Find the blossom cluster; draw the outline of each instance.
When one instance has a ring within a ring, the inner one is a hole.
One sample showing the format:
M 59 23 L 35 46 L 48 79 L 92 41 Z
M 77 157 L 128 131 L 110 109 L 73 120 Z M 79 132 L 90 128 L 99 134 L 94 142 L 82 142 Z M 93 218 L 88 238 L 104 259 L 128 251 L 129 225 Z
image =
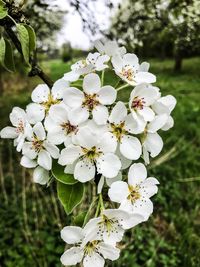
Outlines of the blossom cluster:
M 174 123 L 171 113 L 177 103 L 172 95 L 161 96 L 160 89 L 152 84 L 156 81 L 156 76 L 149 72 L 149 65 L 146 61 L 140 64 L 137 56 L 131 53 L 127 53 L 125 47 L 119 47 L 116 41 L 98 41 L 94 44 L 98 52 L 91 53 L 83 60 L 77 62 L 71 66 L 71 71 L 67 73 L 50 88 L 44 84 L 38 85 L 31 94 L 32 102 L 24 110 L 18 107 L 14 107 L 10 115 L 10 120 L 13 126 L 8 126 L 1 130 L 1 138 L 13 138 L 17 151 L 22 153 L 21 166 L 34 169 L 33 174 L 34 183 L 47 184 L 51 176 L 52 165 L 53 161 L 64 167 L 64 173 L 73 175 L 74 179 L 82 183 L 97 183 L 97 192 L 99 199 L 100 208 L 96 210 L 95 215 L 82 228 L 77 226 L 65 226 L 61 232 L 61 237 L 71 248 L 66 250 L 62 256 L 61 261 L 63 265 L 75 265 L 82 262 L 84 267 L 99 266 L 104 266 L 105 259 L 115 260 L 119 258 L 120 251 L 117 244 L 122 240 L 125 231 L 148 219 L 153 211 L 153 204 L 150 198 L 157 193 L 159 181 L 155 178 L 147 176 L 146 165 L 150 164 L 150 159 L 156 157 L 161 151 L 163 147 L 162 137 L 158 134 L 159 130 L 168 131 Z M 119 100 L 116 94 L 121 90 L 125 91 L 129 88 L 131 92 L 127 103 Z M 116 85 L 110 85 L 107 81 L 111 74 Z M 104 195 L 106 191 L 110 199 L 105 206 Z

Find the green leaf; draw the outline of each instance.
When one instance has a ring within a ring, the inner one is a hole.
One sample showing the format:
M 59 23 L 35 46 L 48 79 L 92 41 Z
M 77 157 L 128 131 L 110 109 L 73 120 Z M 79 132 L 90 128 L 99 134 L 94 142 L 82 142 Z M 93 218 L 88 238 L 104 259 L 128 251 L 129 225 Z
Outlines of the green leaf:
M 29 51 L 32 52 L 36 50 L 36 37 L 34 29 L 29 25 L 24 25 L 27 31 L 28 31 L 29 37 Z
M 1 0 L 0 1 L 0 19 L 2 19 L 8 15 L 7 10 L 7 9 L 4 2 Z
M 13 72 L 15 71 L 15 65 L 14 63 L 13 52 L 11 44 L 9 40 L 5 39 L 6 44 L 5 57 L 4 62 L 4 66 L 8 71 Z
M 52 173 L 56 180 L 57 180 L 62 183 L 71 185 L 74 184 L 78 183 L 78 181 L 73 178 L 75 177 L 71 174 L 65 174 L 64 172 L 64 168 L 58 164 L 56 163 L 54 163 L 52 169 Z
M 58 182 L 57 185 L 57 189 L 58 197 L 60 201 L 63 206 L 65 211 L 68 215 L 72 212 L 75 207 L 81 203 L 83 197 L 84 191 L 84 187 L 82 183 L 77 183 L 73 185 L 68 185 Z
M 29 49 L 29 34 L 25 26 L 21 24 L 17 24 L 17 30 L 19 39 L 21 44 L 23 56 L 26 63 L 29 65 L 29 54 L 30 56 Z
M 5 55 L 6 46 L 5 41 L 3 37 L 1 37 L 0 42 L 0 62 L 3 66 L 4 63 Z
M 77 226 L 82 227 L 84 223 L 85 217 L 87 213 L 87 211 L 85 211 L 79 214 L 73 218 L 73 223 Z

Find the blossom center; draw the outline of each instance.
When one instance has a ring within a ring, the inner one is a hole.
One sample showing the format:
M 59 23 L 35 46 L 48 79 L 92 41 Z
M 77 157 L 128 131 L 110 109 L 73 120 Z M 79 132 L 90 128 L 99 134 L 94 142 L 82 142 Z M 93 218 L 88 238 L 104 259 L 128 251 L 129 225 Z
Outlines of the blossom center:
M 83 107 L 87 107 L 89 111 L 92 111 L 95 107 L 99 105 L 99 102 L 97 98 L 97 94 L 92 94 L 92 95 L 84 93 L 85 97 L 85 98 L 82 104 Z
M 140 98 L 137 96 L 133 99 L 131 107 L 134 109 L 137 109 L 142 110 L 143 108 L 145 103 L 144 98 Z
M 97 158 L 102 154 L 102 152 L 97 150 L 98 149 L 94 146 L 95 147 L 89 148 L 91 149 L 83 148 L 82 149 L 84 153 L 85 157 L 91 161 L 93 161 Z
M 32 146 L 35 151 L 35 152 L 39 153 L 43 148 L 43 141 L 38 139 L 35 135 L 34 138 L 34 140 L 32 142 Z
M 47 113 L 52 105 L 58 104 L 62 101 L 61 100 L 55 99 L 53 98 L 52 94 L 49 94 L 48 96 L 48 100 L 42 103 L 42 107 L 43 105 L 45 109 L 46 114 Z
M 67 122 L 65 122 L 60 125 L 61 126 L 63 131 L 65 131 L 66 135 L 70 134 L 70 133 L 78 131 L 77 130 L 77 126 L 71 125 L 69 121 Z
M 122 136 L 127 133 L 126 132 L 126 131 L 124 127 L 125 126 L 125 122 L 120 122 L 122 123 L 118 124 L 111 123 L 111 132 L 114 134 L 118 141 L 121 141 Z
M 123 67 L 120 74 L 128 80 L 130 81 L 134 81 L 135 75 L 134 69 L 132 67 L 128 65 L 125 65 L 127 66 Z
M 102 216 L 102 220 L 103 221 L 99 222 L 100 227 L 99 225 L 99 230 L 102 230 L 103 227 L 107 233 L 108 234 L 115 232 L 117 233 L 118 232 L 117 230 L 117 226 L 119 226 L 118 220 L 111 219 L 107 217 L 107 216 L 103 214 Z
M 133 203 L 137 200 L 140 199 L 141 196 L 139 191 L 139 187 L 138 186 L 134 186 L 130 185 L 128 186 L 129 190 L 129 194 L 127 198 Z
M 24 133 L 24 124 L 22 120 L 20 120 L 16 129 L 16 132 L 17 134 Z
M 87 255 L 91 255 L 96 249 L 97 251 L 97 246 L 99 243 L 99 241 L 95 240 L 93 241 L 91 241 L 86 244 L 84 248 L 84 254 Z

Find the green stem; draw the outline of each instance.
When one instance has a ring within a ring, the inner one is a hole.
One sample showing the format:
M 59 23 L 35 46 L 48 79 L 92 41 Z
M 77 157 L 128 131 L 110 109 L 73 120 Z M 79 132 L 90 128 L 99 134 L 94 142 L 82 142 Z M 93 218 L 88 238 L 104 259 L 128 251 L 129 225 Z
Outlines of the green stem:
M 126 84 L 116 89 L 118 91 L 119 91 L 125 88 L 131 86 L 128 84 Z
M 101 208 L 102 211 L 104 208 L 104 204 L 102 194 L 101 192 L 99 195 L 99 199 Z
M 100 199 L 99 197 L 98 203 L 95 214 L 95 218 L 98 217 L 99 212 L 101 204 Z
M 104 83 L 104 78 L 105 70 L 102 71 L 101 80 L 101 84 L 103 87 Z
M 9 17 L 16 26 L 17 26 L 17 24 L 13 18 L 9 15 L 6 16 Z

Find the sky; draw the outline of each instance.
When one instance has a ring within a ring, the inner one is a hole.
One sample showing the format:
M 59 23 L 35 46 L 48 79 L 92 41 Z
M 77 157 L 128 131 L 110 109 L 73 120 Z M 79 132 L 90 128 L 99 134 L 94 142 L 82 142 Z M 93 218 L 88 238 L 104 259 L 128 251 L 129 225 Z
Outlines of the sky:
M 79 14 L 72 8 L 68 5 L 68 0 L 54 0 L 54 3 L 60 6 L 64 12 L 66 9 L 66 14 L 64 17 L 64 24 L 61 30 L 57 35 L 57 43 L 60 47 L 63 43 L 70 42 L 72 47 L 84 50 L 88 50 L 90 49 L 92 45 L 92 41 L 93 41 L 101 37 L 102 36 L 98 35 L 92 36 L 92 40 L 90 40 L 90 39 L 86 33 L 84 33 L 83 28 L 82 21 Z M 95 4 L 91 4 L 91 9 L 95 18 L 97 22 L 100 26 L 102 30 L 105 30 L 109 28 L 112 15 L 110 11 L 106 6 L 104 1 L 102 0 L 96 0 Z M 120 0 L 112 0 L 114 6 L 117 6 L 117 4 L 122 1 Z M 82 0 L 83 2 L 88 0 Z

